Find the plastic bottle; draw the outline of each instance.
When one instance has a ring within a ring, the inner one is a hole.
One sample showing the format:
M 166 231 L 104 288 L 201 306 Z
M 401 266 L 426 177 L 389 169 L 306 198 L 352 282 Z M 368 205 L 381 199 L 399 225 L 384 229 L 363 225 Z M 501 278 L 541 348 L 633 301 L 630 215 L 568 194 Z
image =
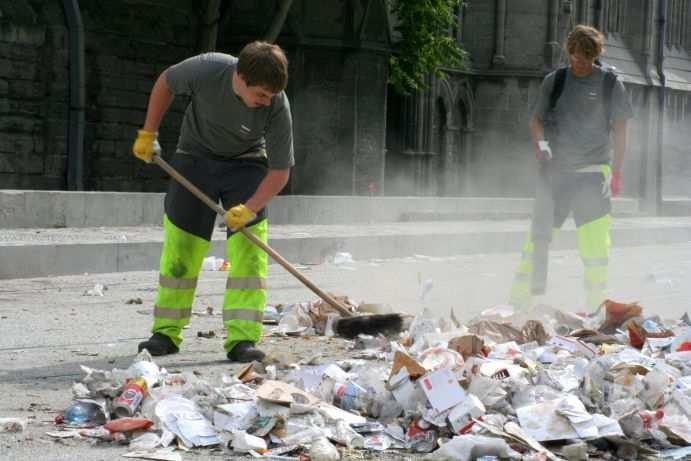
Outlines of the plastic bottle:
M 335 383 L 333 390 L 333 404 L 346 411 L 354 410 L 368 413 L 372 403 L 371 396 L 366 389 L 354 382 L 350 381 L 342 383 Z
M 103 424 L 105 423 L 105 416 L 101 408 L 97 403 L 84 400 L 74 400 L 64 412 L 64 423 L 71 426 L 82 427 L 91 427 Z
M 128 381 L 123 390 L 120 396 L 115 399 L 113 403 L 113 412 L 119 417 L 128 417 L 133 415 L 143 400 L 144 398 L 147 387 L 147 381 L 143 378 L 136 378 Z

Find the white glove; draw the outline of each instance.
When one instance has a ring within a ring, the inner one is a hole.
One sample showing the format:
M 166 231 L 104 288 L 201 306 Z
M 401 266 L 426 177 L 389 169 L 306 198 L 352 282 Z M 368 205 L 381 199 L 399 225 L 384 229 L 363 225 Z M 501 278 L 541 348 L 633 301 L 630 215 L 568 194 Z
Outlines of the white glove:
M 539 161 L 550 161 L 553 157 L 552 153 L 551 148 L 548 141 L 544 140 L 537 141 L 536 150 L 536 159 Z

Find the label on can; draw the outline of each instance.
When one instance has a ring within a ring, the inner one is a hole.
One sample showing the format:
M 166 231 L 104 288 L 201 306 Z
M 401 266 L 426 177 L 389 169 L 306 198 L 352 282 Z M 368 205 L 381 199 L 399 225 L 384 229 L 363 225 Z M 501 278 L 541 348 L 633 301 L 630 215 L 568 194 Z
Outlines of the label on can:
M 143 400 L 146 383 L 140 382 L 144 380 L 131 380 L 126 385 L 121 395 L 114 400 L 114 412 L 118 417 L 132 416 Z

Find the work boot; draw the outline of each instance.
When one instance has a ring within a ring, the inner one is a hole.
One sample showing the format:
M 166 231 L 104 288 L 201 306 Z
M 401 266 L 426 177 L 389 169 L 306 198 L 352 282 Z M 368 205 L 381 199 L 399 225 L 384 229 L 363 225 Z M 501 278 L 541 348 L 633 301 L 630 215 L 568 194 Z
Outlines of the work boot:
M 228 352 L 227 357 L 230 361 L 236 362 L 247 363 L 255 361 L 262 362 L 265 357 L 264 353 L 255 347 L 254 343 L 247 341 L 242 341 L 235 345 L 232 350 Z
M 140 353 L 143 349 L 147 349 L 152 356 L 160 356 L 177 353 L 179 349 L 174 343 L 170 337 L 160 333 L 155 333 L 147 340 L 139 343 L 138 350 Z

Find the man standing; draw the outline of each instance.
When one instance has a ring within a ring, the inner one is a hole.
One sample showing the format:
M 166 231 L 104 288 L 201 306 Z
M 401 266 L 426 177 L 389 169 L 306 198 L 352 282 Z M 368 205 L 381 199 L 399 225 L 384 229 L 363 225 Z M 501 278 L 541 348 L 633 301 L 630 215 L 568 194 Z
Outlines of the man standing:
M 144 126 L 138 133 L 133 149 L 134 156 L 151 163 L 152 156 L 161 152 L 156 132 L 175 94 L 191 97 L 182 122 L 176 153 L 170 162 L 175 168 L 214 201 L 220 200 L 227 212 L 227 254 L 231 264 L 223 301 L 223 320 L 228 333 L 224 346 L 229 360 L 240 362 L 261 361 L 265 354 L 255 347 L 261 338 L 263 313 L 266 301 L 267 255 L 237 230 L 245 227 L 266 243 L 269 238 L 265 205 L 286 186 L 294 162 L 291 111 L 285 91 L 288 78 L 288 63 L 282 48 L 269 43 L 253 42 L 245 46 L 237 58 L 223 53 L 207 53 L 190 58 L 170 67 L 159 76 L 151 92 Z M 203 260 L 209 249 L 215 221 L 215 212 L 172 179 L 165 198 L 164 239 L 160 263 L 159 285 L 154 309 L 153 336 L 139 344 L 139 350 L 146 349 L 153 355 L 164 355 L 178 352 L 182 339 L 182 330 L 189 322 L 196 287 Z
M 578 245 L 584 268 L 585 309 L 593 310 L 606 298 L 611 216 L 611 196 L 619 195 L 622 179 L 621 171 L 626 149 L 627 120 L 632 117 L 632 109 L 624 86 L 612 71 L 597 65 L 596 61 L 602 53 L 604 39 L 601 33 L 593 27 L 578 24 L 568 36 L 566 46 L 569 65 L 547 75 L 543 81 L 530 124 L 530 136 L 535 145 L 539 171 L 531 231 L 525 244 L 510 296 L 510 304 L 520 308 L 529 306 L 533 295 L 543 295 L 546 288 L 548 249 L 553 234 L 559 230 L 571 211 L 577 227 Z M 614 141 L 614 158 L 611 157 L 611 136 Z

